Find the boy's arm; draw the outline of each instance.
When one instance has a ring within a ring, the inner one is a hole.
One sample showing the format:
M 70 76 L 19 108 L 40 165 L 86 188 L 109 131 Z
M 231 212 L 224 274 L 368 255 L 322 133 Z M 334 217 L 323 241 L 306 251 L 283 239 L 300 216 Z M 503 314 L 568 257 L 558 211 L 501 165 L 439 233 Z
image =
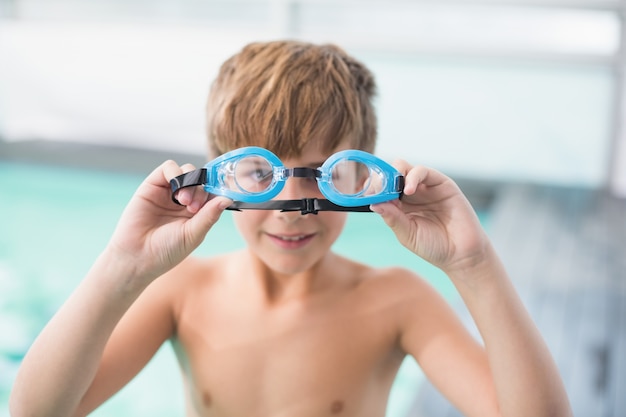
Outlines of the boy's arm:
M 570 406 L 558 370 L 542 337 L 522 303 L 497 255 L 490 246 L 483 261 L 466 269 L 458 269 L 445 271 L 454 283 L 472 316 L 483 339 L 501 413 L 505 416 L 523 415 L 544 416 L 571 416 Z
M 146 363 L 162 342 L 171 335 L 173 326 L 167 309 L 157 305 L 135 309 L 155 312 L 152 330 L 144 334 L 148 339 L 140 339 L 136 333 L 131 340 L 125 341 L 123 335 L 142 321 L 146 314 L 134 313 L 114 332 L 117 324 L 134 302 L 155 279 L 178 264 L 196 248 L 230 201 L 222 198 L 216 198 L 206 203 L 206 195 L 183 189 L 178 198 L 187 208 L 176 206 L 170 200 L 169 179 L 193 167 L 180 167 L 170 160 L 151 173 L 141 185 L 127 206 L 108 245 L 75 291 L 42 331 L 25 357 L 14 384 L 10 399 L 11 416 L 66 416 L 77 415 L 82 400 L 86 399 L 85 408 L 93 408 L 113 393 Z M 112 358 L 110 354 L 121 354 Z
M 12 416 L 66 416 L 87 414 L 76 412 L 83 397 L 92 384 L 99 368 L 105 347 L 114 328 L 141 291 L 138 287 L 131 291 L 119 285 L 120 277 L 131 277 L 109 254 L 103 253 L 83 281 L 46 326 L 32 345 L 22 363 L 11 393 L 10 404 Z M 166 320 L 149 340 L 129 339 L 127 348 L 134 352 L 135 357 L 145 364 L 163 341 L 163 333 L 168 332 Z M 129 379 L 132 375 L 111 375 L 113 380 L 120 378 Z M 126 369 L 135 368 L 134 364 Z M 113 392 L 121 387 L 116 386 Z
M 88 414 L 113 395 L 135 376 L 148 362 L 163 343 L 175 333 L 176 322 L 173 310 L 185 273 L 180 267 L 171 272 L 151 284 L 130 307 L 117 324 L 106 345 L 96 373 L 91 384 L 82 399 L 76 414 L 80 416 Z
M 432 307 L 449 333 L 433 340 L 432 346 L 423 346 L 422 365 L 443 392 L 454 400 L 463 410 L 472 410 L 477 401 L 495 403 L 493 412 L 503 416 L 571 416 L 571 410 L 559 373 L 543 340 L 515 291 L 504 268 L 482 228 L 471 206 L 454 182 L 439 172 L 423 167 L 411 167 L 401 160 L 396 164 L 406 177 L 406 184 L 402 200 L 372 206 L 392 229 L 401 243 L 416 254 L 442 269 L 452 281 L 466 304 L 484 341 L 486 356 L 476 344 L 472 343 L 445 307 L 435 303 Z M 480 391 L 486 396 L 473 396 Z M 406 342 L 417 344 L 414 339 Z M 466 386 L 474 383 L 481 386 Z

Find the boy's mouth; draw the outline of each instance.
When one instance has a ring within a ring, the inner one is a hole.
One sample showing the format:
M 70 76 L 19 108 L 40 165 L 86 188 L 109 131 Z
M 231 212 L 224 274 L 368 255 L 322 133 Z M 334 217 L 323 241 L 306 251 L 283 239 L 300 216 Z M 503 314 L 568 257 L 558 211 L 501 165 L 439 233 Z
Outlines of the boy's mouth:
M 267 235 L 277 244 L 281 247 L 291 249 L 295 249 L 306 245 L 316 234 L 283 235 L 273 234 L 268 233 Z
M 276 235 L 272 235 L 272 236 L 282 240 L 289 241 L 299 241 L 305 239 L 312 235 L 304 235 L 290 236 Z

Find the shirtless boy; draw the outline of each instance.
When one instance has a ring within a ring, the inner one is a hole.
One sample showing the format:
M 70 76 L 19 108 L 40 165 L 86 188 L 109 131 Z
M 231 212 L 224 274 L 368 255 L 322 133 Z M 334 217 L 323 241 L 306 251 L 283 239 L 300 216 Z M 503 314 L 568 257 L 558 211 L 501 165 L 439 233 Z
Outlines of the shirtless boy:
M 453 181 L 438 171 L 399 160 L 393 165 L 405 177 L 401 198 L 371 205 L 406 248 L 443 270 L 459 291 L 481 334 L 480 344 L 471 337 L 442 297 L 418 275 L 402 268 L 376 269 L 335 254 L 330 250 L 346 222 L 346 212 L 328 211 L 304 214 L 300 211 L 242 210 L 232 215 L 247 246 L 240 251 L 202 260 L 188 255 L 205 239 L 220 239 L 209 232 L 232 199 L 210 195 L 198 187 L 180 189 L 176 196 L 181 205 L 173 203 L 169 181 L 196 168 L 167 161 L 153 171 L 139 187 L 126 208 L 108 244 L 77 289 L 41 332 L 23 361 L 10 398 L 11 416 L 83 416 L 96 408 L 136 375 L 165 341 L 170 340 L 179 359 L 185 388 L 187 416 L 359 416 L 384 416 L 393 379 L 406 354 L 414 357 L 432 383 L 467 416 L 555 417 L 572 415 L 557 369 L 539 333 L 529 317 L 467 199 Z M 286 167 L 319 168 L 330 155 L 344 149 L 375 150 L 376 123 L 372 101 L 376 84 L 367 67 L 334 46 L 287 41 L 251 44 L 225 62 L 211 89 L 207 109 L 210 158 L 253 144 L 274 152 Z M 275 200 L 325 199 L 313 178 L 288 178 Z

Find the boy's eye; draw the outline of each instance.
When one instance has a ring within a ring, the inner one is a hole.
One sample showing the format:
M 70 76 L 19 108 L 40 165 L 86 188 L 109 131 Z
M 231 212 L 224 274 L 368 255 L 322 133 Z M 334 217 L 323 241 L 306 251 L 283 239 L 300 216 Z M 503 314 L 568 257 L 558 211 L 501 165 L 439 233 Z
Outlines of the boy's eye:
M 367 172 L 367 167 L 359 162 L 348 160 L 343 160 L 332 167 L 331 174 L 331 180 L 334 187 L 337 191 L 343 194 L 352 194 L 359 191 L 355 189 L 358 187 L 357 178 L 363 171 Z
M 257 168 L 245 174 L 246 176 L 255 181 L 260 182 L 264 181 L 271 177 L 272 173 L 272 171 L 270 170 L 266 170 L 261 168 Z
M 273 179 L 273 170 L 269 162 L 262 158 L 246 158 L 238 163 L 234 173 L 235 178 L 239 188 L 245 191 L 252 192 L 260 192 L 267 188 Z

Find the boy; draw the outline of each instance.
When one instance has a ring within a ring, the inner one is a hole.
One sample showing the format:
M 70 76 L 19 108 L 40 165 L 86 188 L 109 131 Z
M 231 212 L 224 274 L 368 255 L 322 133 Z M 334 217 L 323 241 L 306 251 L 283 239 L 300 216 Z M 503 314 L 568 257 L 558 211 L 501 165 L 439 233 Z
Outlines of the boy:
M 465 301 L 483 337 L 484 348 L 472 339 L 444 301 L 429 285 L 409 271 L 397 268 L 376 269 L 347 259 L 330 251 L 346 220 L 345 212 L 304 213 L 274 210 L 243 210 L 233 215 L 247 248 L 206 260 L 188 256 L 205 239 L 220 238 L 207 233 L 232 200 L 191 188 L 180 189 L 176 197 L 182 206 L 172 203 L 169 181 L 196 168 L 167 161 L 148 176 L 127 206 L 110 241 L 81 284 L 38 337 L 23 362 L 10 401 L 12 416 L 83 416 L 98 406 L 138 373 L 165 340 L 171 340 L 183 371 L 187 416 L 383 416 L 391 384 L 405 355 L 413 355 L 429 379 L 467 416 L 566 416 L 571 414 L 558 372 L 541 338 L 522 305 L 466 198 L 452 181 L 438 171 L 400 161 L 394 165 L 406 177 L 402 198 L 370 206 L 392 228 L 401 244 L 446 272 Z M 372 103 L 375 87 L 373 77 L 363 65 L 335 46 L 320 46 L 299 42 L 270 42 L 250 45 L 224 63 L 211 89 L 207 108 L 210 157 L 253 144 L 278 154 L 285 167 L 318 168 L 332 154 L 343 149 L 375 150 L 376 122 Z M 275 200 L 323 198 L 315 179 L 289 178 Z

